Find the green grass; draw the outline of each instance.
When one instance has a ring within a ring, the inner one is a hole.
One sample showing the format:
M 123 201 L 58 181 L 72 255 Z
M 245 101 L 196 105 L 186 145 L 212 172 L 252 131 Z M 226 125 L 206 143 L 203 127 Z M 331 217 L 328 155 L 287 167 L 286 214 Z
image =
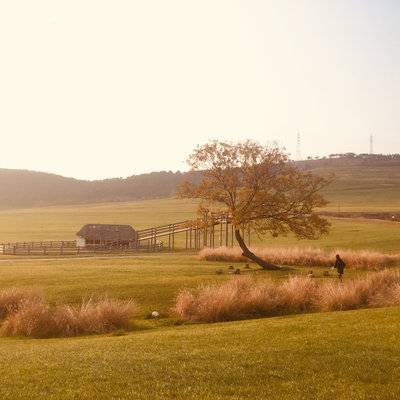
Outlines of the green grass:
M 176 255 L 159 255 L 110 258 L 48 259 L 30 260 L 25 257 L 0 256 L 0 287 L 15 286 L 33 286 L 42 288 L 51 302 L 78 303 L 83 297 L 105 295 L 122 298 L 133 297 L 142 305 L 142 315 L 154 309 L 167 312 L 178 290 L 184 287 L 192 288 L 204 283 L 226 279 L 227 275 L 219 276 L 215 274 L 216 269 L 228 266 L 223 263 L 206 263 L 198 261 L 194 255 L 174 254 Z M 0 240 L 20 240 L 73 239 L 75 233 L 84 223 L 91 222 L 118 223 L 129 223 L 138 228 L 182 220 L 192 217 L 196 205 L 192 202 L 169 199 L 138 202 L 101 204 L 81 206 L 40 208 L 27 210 L 10 210 L 0 212 Z M 299 241 L 291 236 L 276 238 L 266 237 L 262 241 L 252 238 L 252 246 L 315 246 L 327 249 L 343 248 L 358 249 L 373 249 L 386 252 L 399 252 L 400 233 L 399 224 L 388 221 L 332 219 L 332 229 L 329 235 L 315 241 Z M 185 235 L 177 236 L 176 244 L 182 246 Z M 287 276 L 287 271 L 272 276 Z M 305 272 L 301 268 L 296 272 Z
M 195 287 L 199 284 L 227 278 L 216 275 L 217 263 L 201 263 L 193 256 L 179 256 L 147 256 L 128 259 L 75 259 L 15 261 L 0 263 L 0 287 L 21 286 L 36 287 L 42 289 L 48 299 L 52 302 L 78 303 L 84 298 L 101 296 L 106 294 L 111 297 L 124 298 L 134 298 L 141 306 L 141 316 L 155 310 L 168 312 L 179 289 L 185 287 Z
M 26 209 L 0 210 L 0 241 L 59 240 L 73 240 L 77 231 L 85 224 L 90 223 L 129 224 L 139 229 L 181 221 L 194 217 L 196 206 L 195 202 L 172 199 L 163 199 L 121 203 L 110 203 L 73 206 L 61 206 Z
M 400 395 L 400 349 L 398 345 L 398 324 L 400 313 L 399 308 L 387 308 L 335 313 L 305 315 L 209 325 L 197 325 L 161 328 L 157 330 L 139 331 L 116 337 L 108 336 L 85 338 L 36 340 L 18 339 L 4 339 L 0 341 L 0 398 L 4 400 L 29 399 L 66 399 L 128 399 L 261 399 L 398 399 Z
M 106 294 L 111 297 L 122 298 L 134 298 L 141 306 L 140 315 L 145 315 L 154 310 L 168 313 L 176 295 L 181 288 L 195 288 L 202 284 L 217 282 L 231 278 L 228 268 L 229 263 L 207 262 L 200 262 L 195 256 L 183 255 L 146 256 L 127 259 L 119 258 L 92 259 L 26 260 L 0 261 L 0 288 L 14 286 L 33 287 L 40 288 L 52 303 L 78 303 L 84 298 L 102 296 Z M 265 272 L 253 265 L 250 271 L 243 270 L 244 264 L 235 264 L 235 268 L 239 267 L 246 273 L 259 276 L 271 276 L 278 279 L 285 277 L 290 273 L 305 273 L 305 269 L 295 268 L 277 273 Z M 225 269 L 225 275 L 217 275 L 216 270 L 221 268 Z
M 129 224 L 138 229 L 194 218 L 196 206 L 194 202 L 172 199 L 155 200 L 125 203 L 113 203 L 63 207 L 52 207 L 16 210 L 6 210 L 0 211 L 0 242 L 54 240 L 73 240 L 77 231 L 86 223 L 114 223 Z M 332 229 L 330 235 L 315 241 L 299 241 L 293 237 L 283 238 L 285 237 L 275 238 L 267 237 L 260 241 L 253 236 L 252 245 L 268 245 L 277 246 L 284 245 L 317 246 L 329 249 L 340 247 L 357 249 L 366 248 L 387 251 L 397 251 L 400 238 L 399 224 L 385 221 L 353 219 L 332 219 Z M 184 233 L 177 236 L 176 245 L 182 247 L 184 244 Z
M 333 249 L 342 248 L 359 250 L 364 249 L 376 250 L 386 252 L 399 252 L 400 234 L 400 223 L 396 222 L 375 220 L 359 219 L 330 219 L 332 226 L 329 234 L 317 240 L 298 240 L 292 236 L 287 237 L 269 238 L 264 238 L 259 244 L 267 246 L 307 246 L 320 247 L 328 250 Z
M 400 353 L 397 337 L 400 312 L 398 308 L 319 314 L 313 314 L 209 325 L 193 325 L 175 326 L 173 317 L 146 321 L 145 316 L 154 309 L 167 315 L 177 293 L 183 287 L 194 288 L 198 285 L 230 279 L 226 263 L 201 262 L 192 254 L 181 253 L 112 258 L 29 259 L 0 256 L 0 287 L 25 286 L 41 288 L 51 303 L 79 303 L 84 297 L 108 295 L 117 298 L 134 298 L 141 307 L 134 331 L 121 336 L 101 336 L 61 339 L 0 339 L 0 399 L 283 399 L 399 399 Z M 76 231 L 87 222 L 132 224 L 137 229 L 188 219 L 194 215 L 195 203 L 170 199 L 147 201 L 0 211 L 0 241 L 48 240 L 73 239 Z M 294 238 L 264 238 L 261 242 L 252 237 L 252 244 L 271 246 L 294 245 L 332 248 L 373 249 L 388 252 L 399 252 L 400 224 L 386 221 L 332 219 L 331 235 L 315 241 L 298 241 Z M 308 269 L 297 267 L 290 271 L 264 272 L 253 267 L 245 273 L 281 279 L 295 273 L 305 273 Z M 393 202 L 378 196 L 372 207 L 392 207 Z M 346 278 L 365 272 L 346 270 Z M 313 268 L 318 278 L 322 275 L 323 268 Z M 216 275 L 217 268 L 225 268 L 225 275 Z M 182 247 L 183 240 L 181 236 L 176 242 Z M 369 207 L 366 200 L 359 207 Z
M 335 181 L 325 190 L 325 194 L 330 203 L 326 208 L 327 210 L 336 211 L 400 211 L 400 166 L 394 166 L 389 167 L 385 166 L 365 167 L 367 166 L 348 166 L 344 167 L 337 167 L 333 169 L 317 169 L 312 172 L 324 175 L 328 173 L 335 173 Z
M 240 268 L 243 275 L 251 275 L 259 278 L 268 277 L 275 279 L 282 279 L 294 274 L 306 274 L 311 268 L 294 267 L 276 272 L 264 271 L 252 263 L 250 270 L 246 270 L 243 263 L 204 262 L 198 260 L 195 255 L 164 255 L 162 256 L 143 256 L 128 258 L 79 259 L 23 260 L 0 261 L 0 288 L 5 288 L 13 286 L 26 287 L 33 287 L 41 289 L 51 303 L 64 303 L 75 304 L 80 303 L 82 299 L 92 297 L 97 298 L 106 295 L 113 298 L 127 299 L 132 298 L 139 303 L 141 318 L 155 309 L 165 315 L 168 314 L 176 296 L 180 289 L 185 288 L 194 289 L 201 285 L 225 281 L 232 278 L 232 271 L 228 269 L 229 265 Z M 345 275 L 347 279 L 358 274 L 364 274 L 366 271 L 347 269 Z M 317 278 L 321 278 L 327 267 L 313 268 L 312 269 Z M 216 274 L 217 269 L 224 269 L 224 275 Z M 331 279 L 337 279 L 335 273 L 331 272 Z

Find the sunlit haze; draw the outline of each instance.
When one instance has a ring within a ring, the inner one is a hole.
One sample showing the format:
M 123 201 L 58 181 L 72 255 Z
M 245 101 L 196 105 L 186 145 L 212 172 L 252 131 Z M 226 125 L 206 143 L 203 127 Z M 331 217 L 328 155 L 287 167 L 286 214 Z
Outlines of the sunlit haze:
M 210 0 L 106 1 L 92 0 L 38 1 L 1 1 L 0 6 L 0 117 L 1 148 L 0 167 L 38 170 L 87 179 L 124 176 L 153 171 L 186 169 L 185 159 L 194 147 L 211 139 L 238 140 L 249 138 L 265 143 L 276 141 L 296 157 L 296 133 L 300 131 L 302 157 L 341 152 L 369 152 L 369 136 L 374 136 L 374 151 L 378 153 L 400 153 L 400 1 L 301 0 L 239 1 Z

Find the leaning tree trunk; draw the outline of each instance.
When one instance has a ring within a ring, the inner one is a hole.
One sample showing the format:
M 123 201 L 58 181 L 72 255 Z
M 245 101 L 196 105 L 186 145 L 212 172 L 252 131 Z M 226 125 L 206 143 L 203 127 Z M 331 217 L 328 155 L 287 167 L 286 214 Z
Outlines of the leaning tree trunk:
M 250 251 L 240 233 L 240 229 L 235 229 L 235 237 L 239 245 L 242 250 L 242 255 L 247 258 L 253 261 L 259 265 L 264 269 L 269 270 L 278 270 L 281 268 L 280 267 L 274 264 L 268 262 L 255 255 L 255 254 Z

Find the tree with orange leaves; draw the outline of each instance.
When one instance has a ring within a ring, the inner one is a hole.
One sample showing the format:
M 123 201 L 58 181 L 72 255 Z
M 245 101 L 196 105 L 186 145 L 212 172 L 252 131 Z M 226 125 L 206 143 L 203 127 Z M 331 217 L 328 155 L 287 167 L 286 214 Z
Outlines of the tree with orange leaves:
M 263 146 L 251 140 L 233 144 L 219 141 L 213 141 L 204 145 L 197 147 L 189 157 L 188 163 L 193 171 L 202 171 L 202 179 L 196 185 L 185 180 L 180 187 L 178 194 L 180 198 L 201 199 L 199 209 L 202 215 L 206 212 L 228 215 L 234 227 L 235 238 L 242 250 L 244 256 L 255 262 L 265 269 L 280 269 L 276 265 L 255 255 L 247 246 L 241 231 L 250 228 L 260 236 L 270 233 L 274 237 L 292 232 L 299 238 L 314 239 L 328 232 L 329 222 L 317 214 L 315 210 L 327 204 L 320 192 L 331 180 L 298 169 L 285 152 L 278 148 Z

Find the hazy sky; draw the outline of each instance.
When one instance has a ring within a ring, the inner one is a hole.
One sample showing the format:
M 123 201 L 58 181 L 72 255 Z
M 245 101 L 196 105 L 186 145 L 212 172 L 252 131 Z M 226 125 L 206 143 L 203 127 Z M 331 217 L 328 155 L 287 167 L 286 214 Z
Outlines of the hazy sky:
M 400 152 L 400 1 L 396 0 L 258 0 L 229 1 L 221 0 L 70 0 L 66 1 L 54 0 L 0 0 L 0 167 L 34 169 L 82 178 L 98 178 L 129 175 L 157 170 L 174 170 L 187 168 L 183 160 L 194 147 L 211 139 L 237 140 L 252 138 L 264 143 L 276 140 L 295 156 L 297 129 L 302 133 L 302 156 L 351 151 L 369 152 L 369 134 L 375 135 L 375 152 Z

